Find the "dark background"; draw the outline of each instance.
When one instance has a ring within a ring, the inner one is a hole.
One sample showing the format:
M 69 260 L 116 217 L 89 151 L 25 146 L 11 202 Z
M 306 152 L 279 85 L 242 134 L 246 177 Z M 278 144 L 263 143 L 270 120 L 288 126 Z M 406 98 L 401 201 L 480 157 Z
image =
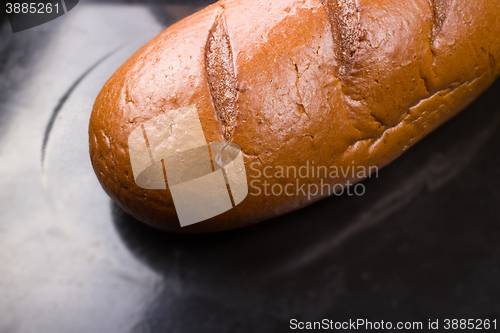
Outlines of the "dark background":
M 71 12 L 47 24 L 14 34 L 4 16 L 0 29 L 0 332 L 288 332 L 290 319 L 313 321 L 326 318 L 338 321 L 364 319 L 375 321 L 417 321 L 486 318 L 500 320 L 500 225 L 499 158 L 500 85 L 498 81 L 469 107 L 380 172 L 378 178 L 365 181 L 365 197 L 331 197 L 298 211 L 248 228 L 211 235 L 181 236 L 152 230 L 127 215 L 106 196 L 94 176 L 88 157 L 87 126 L 93 101 L 108 76 L 141 45 L 170 24 L 210 3 L 205 1 L 82 1 Z

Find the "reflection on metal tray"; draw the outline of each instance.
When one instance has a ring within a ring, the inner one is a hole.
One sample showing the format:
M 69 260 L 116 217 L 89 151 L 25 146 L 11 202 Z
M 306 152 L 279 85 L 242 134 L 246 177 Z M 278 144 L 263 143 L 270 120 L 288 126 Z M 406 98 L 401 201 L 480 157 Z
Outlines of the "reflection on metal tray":
M 0 332 L 256 332 L 286 331 L 292 318 L 311 321 L 327 318 L 337 321 L 360 318 L 376 321 L 423 321 L 439 318 L 500 318 L 499 258 L 500 222 L 496 208 L 500 206 L 499 107 L 500 81 L 457 117 L 447 123 L 379 173 L 379 178 L 366 180 L 366 195 L 359 197 L 342 196 L 325 199 L 306 208 L 245 229 L 204 236 L 179 236 L 152 230 L 127 215 L 106 196 L 93 173 L 88 156 L 87 123 L 95 96 L 109 76 L 139 47 L 171 23 L 199 8 L 190 6 L 82 4 L 63 17 L 28 31 L 12 34 L 5 21 L 0 31 L 0 200 Z

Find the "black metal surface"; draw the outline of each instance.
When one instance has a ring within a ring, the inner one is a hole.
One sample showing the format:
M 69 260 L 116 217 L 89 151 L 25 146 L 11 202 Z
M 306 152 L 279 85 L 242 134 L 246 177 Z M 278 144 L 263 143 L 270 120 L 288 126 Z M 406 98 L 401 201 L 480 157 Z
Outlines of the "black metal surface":
M 178 236 L 151 230 L 127 215 L 104 194 L 93 173 L 88 156 L 87 124 L 93 101 L 106 79 L 140 46 L 171 23 L 200 8 L 191 5 L 123 5 L 80 2 L 69 14 L 39 27 L 13 34 L 4 21 L 0 37 L 0 332 L 288 332 L 290 318 L 309 321 L 327 318 L 337 321 L 362 318 L 374 321 L 423 321 L 448 318 L 500 318 L 500 219 L 497 212 L 500 205 L 498 144 L 500 140 L 500 81 L 469 107 L 379 173 L 379 178 L 366 181 L 366 196 L 328 198 L 296 212 L 245 229 L 205 236 Z

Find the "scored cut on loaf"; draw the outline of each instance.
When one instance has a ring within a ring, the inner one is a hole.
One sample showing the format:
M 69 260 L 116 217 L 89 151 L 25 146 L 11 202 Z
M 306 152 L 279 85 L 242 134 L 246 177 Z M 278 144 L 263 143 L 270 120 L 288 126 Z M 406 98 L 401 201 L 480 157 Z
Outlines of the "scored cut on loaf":
M 490 0 L 283 0 L 263 1 L 236 0 L 219 1 L 171 26 L 140 49 L 109 79 L 96 99 L 89 124 L 90 156 L 94 170 L 103 188 L 114 201 L 134 217 L 154 227 L 175 232 L 211 232 L 242 227 L 292 211 L 327 195 L 257 195 L 251 185 L 244 200 L 228 211 L 199 223 L 181 227 L 167 179 L 166 190 L 140 188 L 136 183 L 129 150 L 129 137 L 133 131 L 162 117 L 175 120 L 188 107 L 195 106 L 206 142 L 231 142 L 241 148 L 248 183 L 280 185 L 296 184 L 296 177 L 266 177 L 263 170 L 272 171 L 279 167 L 313 165 L 348 169 L 353 166 L 383 167 L 466 106 L 492 83 L 499 74 L 500 0 Z M 304 184 L 342 184 L 358 182 L 362 177 L 351 173 L 339 178 L 315 178 L 299 179 Z M 175 149 L 174 143 L 165 141 L 163 149 Z

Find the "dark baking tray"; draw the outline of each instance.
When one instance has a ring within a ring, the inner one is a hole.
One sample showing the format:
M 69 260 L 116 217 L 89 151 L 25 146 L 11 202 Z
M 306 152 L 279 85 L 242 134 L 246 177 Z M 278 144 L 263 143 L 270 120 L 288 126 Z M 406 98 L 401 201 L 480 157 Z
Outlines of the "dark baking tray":
M 87 148 L 87 125 L 93 101 L 102 84 L 132 52 L 171 23 L 208 4 L 202 1 L 196 3 L 120 2 L 83 2 L 58 20 L 13 35 L 5 18 L 0 34 L 0 332 L 288 332 L 290 319 L 309 321 L 323 320 L 419 321 L 427 325 L 428 319 L 500 319 L 500 177 L 499 81 L 457 117 L 424 139 L 372 179 L 366 181 L 366 196 L 329 198 L 282 217 L 240 230 L 204 236 L 179 236 L 151 230 L 124 213 L 104 194 L 91 169 Z

